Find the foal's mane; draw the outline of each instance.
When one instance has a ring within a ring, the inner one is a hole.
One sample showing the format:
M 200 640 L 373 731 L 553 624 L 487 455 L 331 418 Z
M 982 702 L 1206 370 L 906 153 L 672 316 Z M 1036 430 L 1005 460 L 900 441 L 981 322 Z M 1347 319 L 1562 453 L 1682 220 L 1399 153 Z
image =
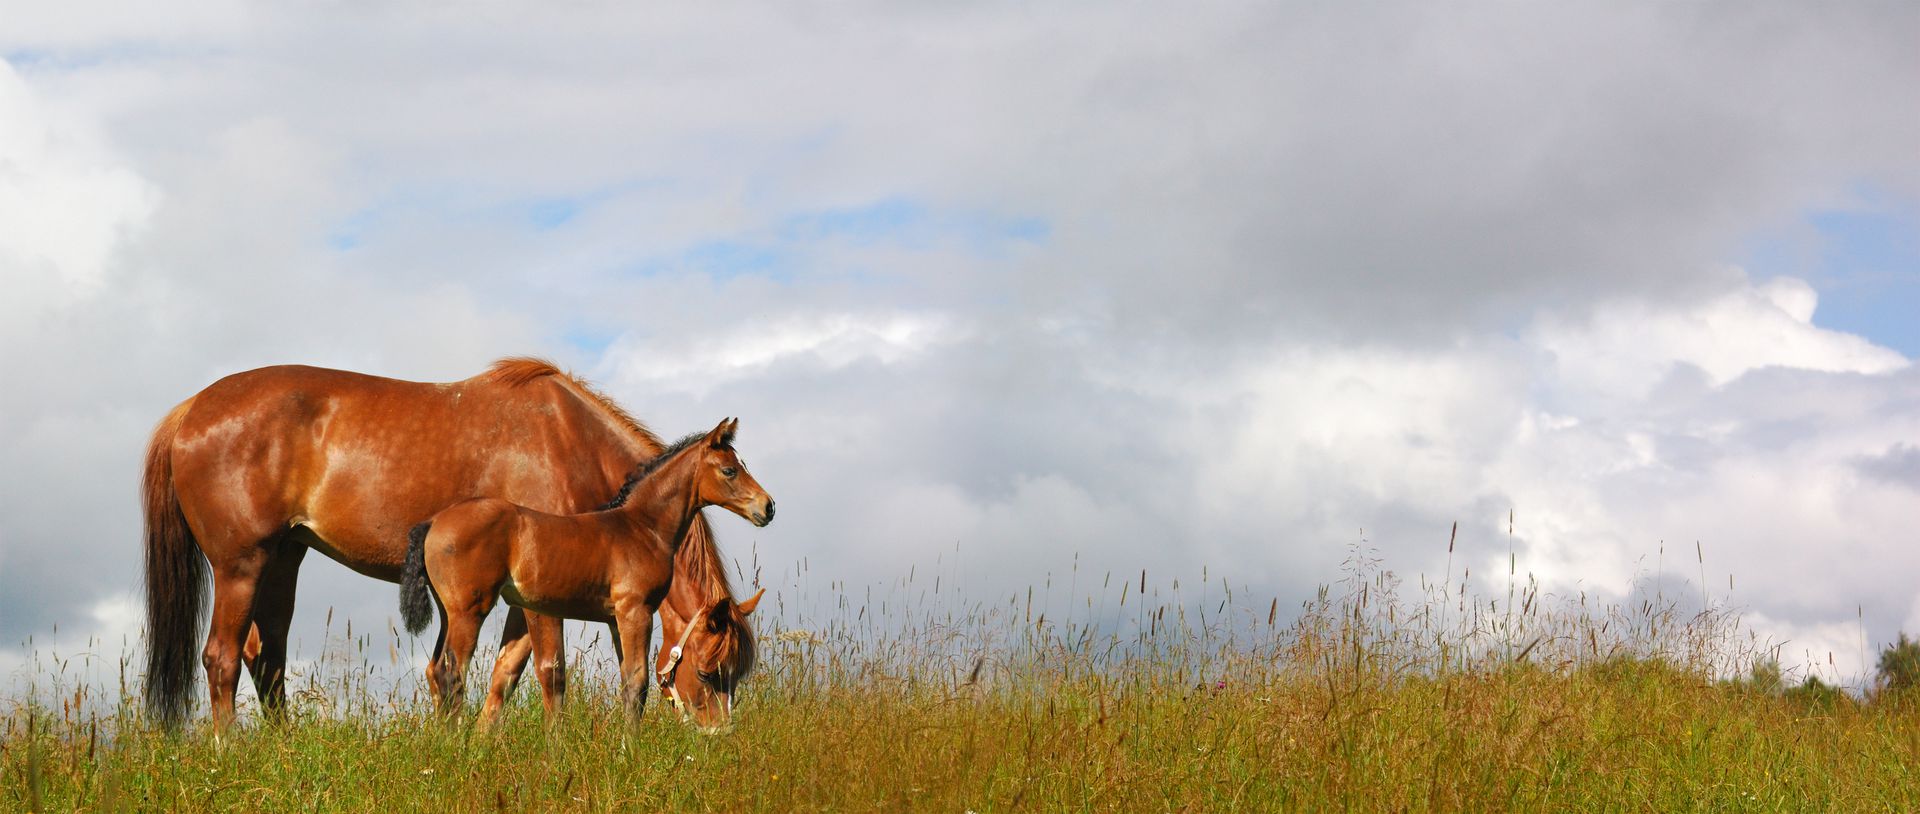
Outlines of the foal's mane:
M 584 400 L 616 426 L 624 429 L 643 450 L 656 456 L 639 466 L 611 501 L 598 508 L 602 510 L 623 505 L 642 476 L 705 434 L 696 433 L 669 445 L 611 399 L 586 382 L 562 370 L 547 360 L 531 357 L 509 357 L 497 360 L 481 376 L 488 381 L 508 387 L 517 387 L 549 377 Z M 677 579 L 681 573 L 703 587 L 709 601 L 734 595 L 726 569 L 708 525 L 704 522 L 693 525 L 675 563 Z
M 637 486 L 662 467 L 677 454 L 703 439 L 706 434 L 701 432 L 694 432 L 679 439 L 662 449 L 651 459 L 640 464 L 628 475 L 618 493 L 606 503 L 596 507 L 596 511 L 606 511 L 624 506 Z

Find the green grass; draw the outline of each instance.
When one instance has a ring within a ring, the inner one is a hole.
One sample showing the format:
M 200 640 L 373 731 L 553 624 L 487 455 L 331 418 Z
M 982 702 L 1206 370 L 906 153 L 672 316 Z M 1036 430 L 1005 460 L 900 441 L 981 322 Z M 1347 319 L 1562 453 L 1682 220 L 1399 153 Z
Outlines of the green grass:
M 415 695 L 370 696 L 350 665 L 308 678 L 290 723 L 248 722 L 219 739 L 202 730 L 170 735 L 146 727 L 129 699 L 101 712 L 81 696 L 46 708 L 13 703 L 0 745 L 0 810 L 361 811 L 980 811 L 1908 811 L 1920 808 L 1920 707 L 1888 697 L 1864 701 L 1727 679 L 1765 653 L 1714 610 L 1686 617 L 1654 604 L 1596 610 L 1515 587 L 1512 608 L 1439 586 L 1416 602 L 1401 603 L 1389 574 L 1351 573 L 1336 596 L 1309 603 L 1289 625 L 1268 604 L 1236 611 L 1231 599 L 1142 607 L 1138 592 L 1114 614 L 1127 634 L 1034 618 L 1015 601 L 958 615 L 926 608 L 883 632 L 859 609 L 815 631 L 766 631 L 764 664 L 748 685 L 732 736 L 706 738 L 680 726 L 655 698 L 637 726 L 617 714 L 604 666 L 578 671 L 571 706 L 549 725 L 526 690 L 494 733 L 434 717 Z M 1183 606 L 1213 614 L 1189 626 Z

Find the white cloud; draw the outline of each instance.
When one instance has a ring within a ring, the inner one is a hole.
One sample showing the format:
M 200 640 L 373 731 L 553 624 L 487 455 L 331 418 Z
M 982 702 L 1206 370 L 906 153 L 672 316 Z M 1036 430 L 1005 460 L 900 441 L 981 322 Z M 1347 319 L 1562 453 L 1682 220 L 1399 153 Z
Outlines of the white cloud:
M 833 313 L 785 316 L 767 323 L 749 322 L 744 324 L 694 321 L 684 335 L 645 338 L 623 337 L 610 347 L 597 367 L 616 387 L 649 390 L 664 388 L 700 393 L 718 384 L 763 373 L 773 364 L 796 364 L 831 370 L 866 360 L 889 366 L 913 358 L 932 347 L 963 340 L 968 332 L 953 318 L 944 314 L 895 312 L 875 314 Z
M 83 115 L 48 103 L 4 61 L 0 61 L 0 224 L 0 270 L 8 284 L 6 321 L 16 323 L 97 293 L 105 281 L 109 259 L 123 247 L 127 238 L 145 224 L 156 205 L 157 191 L 105 144 L 99 129 Z
M 1818 295 L 1806 282 L 1791 278 L 1779 278 L 1755 285 L 1735 284 L 1700 305 L 1687 307 L 1641 299 L 1607 304 L 1571 319 L 1550 317 L 1537 327 L 1532 341 L 1555 357 L 1555 373 L 1584 397 L 1643 399 L 1654 385 L 1675 375 L 1675 366 L 1686 365 L 1704 372 L 1707 384 L 1718 387 L 1754 369 L 1770 366 L 1833 372 L 1880 373 L 1904 367 L 1908 361 L 1898 352 L 1875 345 L 1861 337 L 1816 327 L 1812 322 Z
M 0 688 L 8 699 L 20 699 L 34 692 L 41 703 L 62 703 L 80 686 L 118 690 L 121 678 L 133 679 L 123 671 L 123 657 L 139 646 L 144 610 L 134 595 L 114 593 L 94 602 L 87 608 L 83 618 L 71 619 L 34 637 L 31 648 L 0 648 Z M 112 710 L 118 698 L 95 695 L 92 702 Z
M 1438 568 L 1451 522 L 1463 521 L 1459 561 L 1487 579 L 1502 571 L 1509 509 L 1522 568 L 1555 585 L 1625 592 L 1661 539 L 1706 547 L 1714 590 L 1733 572 L 1736 599 L 1806 641 L 1830 639 L 1858 602 L 1874 638 L 1911 622 L 1918 559 L 1905 534 L 1920 378 L 1901 354 L 1817 324 L 1814 291 L 1797 280 L 1752 281 L 1724 267 L 1748 236 L 1869 185 L 1898 197 L 1920 192 L 1912 8 L 1631 7 L 1598 1 L 1527 8 L 1470 4 L 1444 16 L 1397 6 L 957 7 L 650 11 L 501 4 L 484 9 L 195 6 L 162 14 L 45 3 L 8 21 L 0 77 L 0 374 L 37 385 L 0 392 L 0 457 L 0 594 L 10 635 L 75 618 L 132 584 L 139 522 L 127 493 L 147 426 L 177 400 L 229 371 L 274 362 L 324 363 L 416 378 L 458 378 L 497 355 L 542 351 L 594 373 L 636 413 L 669 434 L 744 414 L 755 471 L 782 497 L 782 523 L 761 532 L 722 526 L 729 551 L 835 563 L 828 579 L 881 580 L 959 543 L 981 592 L 1026 585 L 1082 555 L 1086 568 L 1227 568 L 1238 583 L 1294 598 L 1331 577 L 1361 528 L 1401 572 Z M 390 607 L 391 587 L 311 564 L 297 629 L 313 642 L 324 605 L 374 624 Z M 709 271 L 687 257 L 710 245 L 767 249 L 767 265 Z M 924 217 L 904 225 L 858 219 L 887 201 Z M 73 558 L 112 566 L 75 573 Z
M 1857 621 L 1839 621 L 1800 623 L 1777 619 L 1756 611 L 1742 616 L 1742 625 L 1756 637 L 1759 643 L 1772 648 L 1770 654 L 1785 668 L 1791 671 L 1786 678 L 1795 684 L 1809 676 L 1817 677 L 1828 683 L 1859 688 L 1870 682 L 1875 656 L 1863 636 L 1865 631 Z

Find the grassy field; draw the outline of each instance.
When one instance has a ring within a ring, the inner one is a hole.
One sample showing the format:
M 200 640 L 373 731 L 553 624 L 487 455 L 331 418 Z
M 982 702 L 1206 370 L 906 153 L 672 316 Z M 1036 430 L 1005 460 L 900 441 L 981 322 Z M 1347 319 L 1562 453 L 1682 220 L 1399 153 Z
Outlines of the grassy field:
M 568 713 L 549 726 L 526 690 L 501 728 L 486 735 L 431 715 L 415 692 L 372 694 L 349 666 L 306 678 L 291 723 L 249 722 L 218 740 L 202 730 L 169 736 L 145 726 L 131 702 L 89 704 L 84 687 L 60 704 L 11 703 L 0 748 L 0 809 L 47 811 L 146 810 L 976 811 L 1253 811 L 1276 810 L 1920 811 L 1920 707 L 1886 695 L 1869 702 L 1817 688 L 1739 679 L 1765 651 L 1716 610 L 1685 614 L 1654 602 L 1597 609 L 1518 586 L 1496 600 L 1471 597 L 1444 582 L 1405 602 L 1390 575 L 1360 570 L 1292 614 L 1270 603 L 1241 608 L 1216 580 L 1206 603 L 1144 603 L 1134 585 L 1104 582 L 1109 602 L 1086 601 L 1086 622 L 1053 623 L 1013 600 L 958 613 L 941 608 L 892 609 L 888 625 L 858 607 L 819 629 L 765 631 L 763 668 L 750 680 L 733 735 L 707 738 L 686 730 L 656 701 L 637 727 L 616 714 L 604 665 L 579 669 Z

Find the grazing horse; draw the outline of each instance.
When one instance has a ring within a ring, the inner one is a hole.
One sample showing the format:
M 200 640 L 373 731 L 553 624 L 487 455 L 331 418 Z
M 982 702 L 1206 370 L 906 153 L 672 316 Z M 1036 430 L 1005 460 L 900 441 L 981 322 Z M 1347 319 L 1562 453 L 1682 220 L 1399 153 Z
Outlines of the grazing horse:
M 283 708 L 286 645 L 299 565 L 310 547 L 367 576 L 397 582 L 407 546 L 406 530 L 438 510 L 469 497 L 486 495 L 557 513 L 590 510 L 620 489 L 624 475 L 663 449 L 659 438 L 592 388 L 538 359 L 503 359 L 478 376 L 452 383 L 417 383 L 304 366 L 269 367 L 227 376 L 178 405 L 159 423 L 148 446 L 143 482 L 147 659 L 145 695 L 149 713 L 172 727 L 190 711 L 199 625 L 206 614 L 206 580 L 211 570 L 214 597 L 200 664 L 206 671 L 216 727 L 231 722 L 235 689 L 243 656 L 265 710 L 273 717 Z M 704 518 L 695 517 L 680 548 L 674 585 L 661 614 L 670 635 L 703 610 L 732 599 L 723 564 Z M 558 639 L 561 621 L 510 609 L 486 705 L 495 711 L 513 689 L 531 649 L 531 628 Z M 564 668 L 558 652 L 535 669 L 550 706 L 561 689 Z
M 444 712 L 458 709 L 464 696 L 465 674 L 483 621 L 498 599 L 538 614 L 613 623 L 620 643 L 622 699 L 636 720 L 644 705 L 648 683 L 646 670 L 653 618 L 674 580 L 674 558 L 687 529 L 705 506 L 721 506 L 764 528 L 774 517 L 774 502 L 742 464 L 733 448 L 739 420 L 724 420 L 707 433 L 690 435 L 635 471 L 619 506 L 595 512 L 557 516 L 497 498 L 470 498 L 438 512 L 412 531 L 400 588 L 401 613 L 410 632 L 419 633 L 428 622 L 430 602 L 442 619 L 428 679 Z M 713 682 L 719 702 L 688 710 L 703 730 L 717 731 L 729 724 L 732 684 L 744 676 L 727 672 Z M 559 650 L 559 641 L 536 632 L 531 639 L 536 660 L 546 660 Z M 705 609 L 684 628 L 688 634 L 708 627 Z M 732 619 L 730 608 L 727 615 L 710 620 L 723 626 Z

